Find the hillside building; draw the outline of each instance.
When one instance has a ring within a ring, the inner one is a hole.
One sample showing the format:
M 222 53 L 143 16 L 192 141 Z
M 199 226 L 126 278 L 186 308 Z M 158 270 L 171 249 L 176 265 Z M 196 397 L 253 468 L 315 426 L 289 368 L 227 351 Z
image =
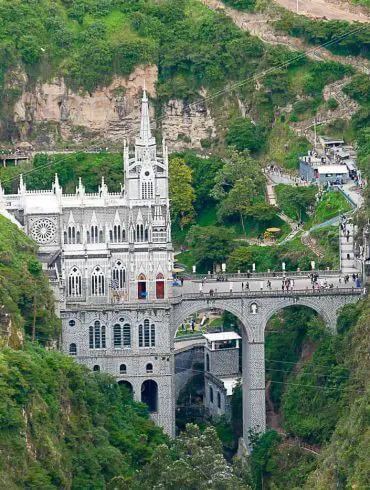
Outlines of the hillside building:
M 51 190 L 29 191 L 21 177 L 17 194 L 5 195 L 0 186 L 0 207 L 18 221 L 26 232 L 39 246 L 40 257 L 49 273 L 59 303 L 58 308 L 62 321 L 62 350 L 94 371 L 103 371 L 110 374 L 132 391 L 135 399 L 147 403 L 153 419 L 170 434 L 174 434 L 173 342 L 170 326 L 170 304 L 173 258 L 168 190 L 168 151 L 164 143 L 159 158 L 155 139 L 151 133 L 147 97 L 144 90 L 141 107 L 140 133 L 135 140 L 134 152 L 125 144 L 123 154 L 123 182 L 120 192 L 110 193 L 103 177 L 97 193 L 87 193 L 80 177 L 74 194 L 64 194 L 56 175 Z

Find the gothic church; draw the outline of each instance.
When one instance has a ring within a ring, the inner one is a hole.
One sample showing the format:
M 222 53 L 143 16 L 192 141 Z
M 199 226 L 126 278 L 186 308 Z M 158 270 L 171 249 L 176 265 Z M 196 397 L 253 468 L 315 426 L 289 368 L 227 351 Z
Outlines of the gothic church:
M 168 190 L 168 152 L 164 143 L 161 158 L 157 154 L 155 138 L 151 134 L 147 96 L 144 89 L 142 100 L 140 134 L 136 139 L 133 155 L 125 143 L 123 156 L 124 166 L 124 183 L 119 193 L 110 193 L 103 179 L 97 193 L 86 193 L 81 178 L 74 194 L 64 194 L 56 176 L 51 190 L 28 191 L 21 176 L 18 194 L 5 195 L 0 185 L 0 208 L 22 225 L 23 229 L 39 246 L 39 254 L 51 279 L 57 300 L 57 308 L 62 320 L 62 350 L 95 371 L 107 372 L 133 392 L 134 399 L 147 403 L 153 419 L 170 434 L 174 435 L 174 366 L 173 341 L 170 325 L 173 255 Z

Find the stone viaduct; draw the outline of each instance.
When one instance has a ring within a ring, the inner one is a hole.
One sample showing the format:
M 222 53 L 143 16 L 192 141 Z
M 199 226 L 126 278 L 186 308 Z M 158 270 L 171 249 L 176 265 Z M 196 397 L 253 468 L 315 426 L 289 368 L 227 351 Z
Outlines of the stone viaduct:
M 174 337 L 179 325 L 190 315 L 200 311 L 215 308 L 227 311 L 235 315 L 243 325 L 242 342 L 243 364 L 242 368 L 243 374 L 243 435 L 244 441 L 248 446 L 248 435 L 250 430 L 264 433 L 266 425 L 265 400 L 265 330 L 267 322 L 276 312 L 287 307 L 299 305 L 308 307 L 316 311 L 325 320 L 328 327 L 334 333 L 339 309 L 347 304 L 356 302 L 361 296 L 363 290 L 350 288 L 342 289 L 331 289 L 315 291 L 307 290 L 287 292 L 250 292 L 220 293 L 212 297 L 208 294 L 189 293 L 172 298 L 172 317 L 171 322 Z

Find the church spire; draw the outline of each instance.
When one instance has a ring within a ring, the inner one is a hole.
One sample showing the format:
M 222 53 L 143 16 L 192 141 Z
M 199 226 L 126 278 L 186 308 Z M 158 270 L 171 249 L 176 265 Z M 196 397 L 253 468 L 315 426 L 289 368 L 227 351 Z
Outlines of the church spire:
M 149 111 L 148 102 L 148 98 L 146 93 L 145 82 L 144 82 L 142 102 L 141 103 L 141 114 L 140 135 L 140 139 L 144 141 L 144 142 L 148 142 L 152 138 L 150 126 Z

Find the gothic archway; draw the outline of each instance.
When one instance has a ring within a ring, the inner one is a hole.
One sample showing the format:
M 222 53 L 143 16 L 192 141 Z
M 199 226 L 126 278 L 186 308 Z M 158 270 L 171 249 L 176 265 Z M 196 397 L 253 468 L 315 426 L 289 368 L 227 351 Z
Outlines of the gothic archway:
M 131 383 L 129 381 L 125 380 L 119 380 L 118 383 L 119 387 L 123 389 L 132 397 L 133 395 L 133 387 Z
M 158 273 L 156 277 L 156 298 L 159 299 L 164 299 L 165 294 L 164 287 L 165 289 L 164 277 L 162 273 Z
M 149 380 L 144 381 L 141 387 L 141 401 L 147 404 L 150 413 L 157 412 L 158 408 L 158 387 L 157 383 L 153 380 L 149 379 Z
M 138 299 L 146 299 L 147 297 L 147 286 L 146 277 L 144 274 L 140 274 L 138 277 Z

